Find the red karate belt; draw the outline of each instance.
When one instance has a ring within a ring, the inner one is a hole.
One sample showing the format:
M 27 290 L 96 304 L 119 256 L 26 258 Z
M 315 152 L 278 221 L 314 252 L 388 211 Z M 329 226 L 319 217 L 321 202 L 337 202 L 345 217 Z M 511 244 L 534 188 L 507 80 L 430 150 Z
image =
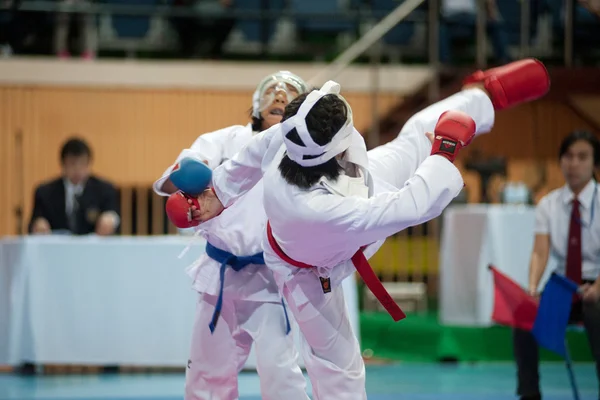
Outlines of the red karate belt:
M 370 265 L 363 252 L 363 247 L 353 255 L 351 259 L 357 271 L 366 285 L 380 303 L 395 321 L 399 321 L 407 317 L 401 309 L 395 302 L 379 280 Z M 271 223 L 267 222 L 267 232 L 269 243 L 277 255 L 284 261 L 298 268 L 314 268 L 316 267 L 294 260 L 285 254 L 273 236 L 270 224 Z

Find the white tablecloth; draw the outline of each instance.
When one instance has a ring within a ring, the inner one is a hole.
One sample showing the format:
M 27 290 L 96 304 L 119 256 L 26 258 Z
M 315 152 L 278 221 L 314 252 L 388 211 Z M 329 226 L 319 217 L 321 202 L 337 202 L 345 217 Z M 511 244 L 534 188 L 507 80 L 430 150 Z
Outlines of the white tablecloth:
M 491 316 L 493 305 L 493 282 L 491 273 L 487 266 L 491 264 L 526 288 L 528 284 L 529 264 L 534 238 L 535 211 L 533 207 L 513 205 L 468 205 L 450 207 L 444 214 L 440 260 L 440 294 L 439 299 L 440 319 L 443 324 L 470 326 L 492 326 Z M 552 268 L 546 268 L 541 285 L 547 280 Z
M 16 365 L 24 361 L 39 363 L 63 363 L 99 365 L 184 366 L 187 361 L 197 293 L 191 289 L 191 282 L 183 269 L 199 256 L 204 246 L 196 245 L 181 259 L 177 258 L 189 239 L 185 237 L 115 237 L 111 238 L 50 236 L 42 237 L 6 238 L 0 241 L 0 364 Z M 344 284 L 354 329 L 358 332 L 358 302 L 354 278 L 350 277 Z M 256 361 L 253 351 L 246 366 L 254 369 Z M 298 328 L 293 323 L 297 344 L 299 349 Z

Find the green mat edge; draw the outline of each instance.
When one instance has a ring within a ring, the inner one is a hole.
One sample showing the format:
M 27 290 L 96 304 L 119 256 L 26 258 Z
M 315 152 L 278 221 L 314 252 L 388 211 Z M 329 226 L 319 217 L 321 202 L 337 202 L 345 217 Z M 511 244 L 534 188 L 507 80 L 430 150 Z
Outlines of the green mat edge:
M 473 327 L 443 326 L 439 324 L 437 314 L 432 312 L 425 315 L 414 314 L 408 315 L 406 319 L 396 323 L 386 313 L 374 312 L 360 312 L 360 332 L 363 355 L 396 361 L 425 362 L 455 361 L 460 362 L 501 362 L 514 361 L 512 342 L 512 331 L 509 327 L 497 326 L 486 328 Z M 568 332 L 567 336 L 572 360 L 578 362 L 589 362 L 593 361 L 585 332 Z M 540 361 L 562 361 L 560 357 L 542 349 L 540 353 Z

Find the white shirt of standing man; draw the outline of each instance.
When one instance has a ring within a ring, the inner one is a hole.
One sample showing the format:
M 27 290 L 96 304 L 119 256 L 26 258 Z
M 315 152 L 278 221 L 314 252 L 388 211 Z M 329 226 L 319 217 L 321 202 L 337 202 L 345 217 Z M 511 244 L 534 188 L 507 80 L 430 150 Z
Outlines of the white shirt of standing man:
M 585 132 L 575 132 L 564 140 L 560 152 L 560 166 L 566 181 L 566 185 L 551 192 L 540 200 L 536 208 L 535 242 L 530 265 L 529 292 L 533 295 L 537 295 L 539 283 L 551 255 L 555 265 L 555 272 L 565 275 L 569 242 L 569 233 L 573 200 L 577 199 L 579 203 L 581 235 L 582 280 L 595 282 L 582 285 L 583 297 L 585 301 L 600 301 L 600 216 L 597 215 L 600 210 L 599 186 L 594 177 L 594 169 L 599 163 L 600 142 L 593 134 Z

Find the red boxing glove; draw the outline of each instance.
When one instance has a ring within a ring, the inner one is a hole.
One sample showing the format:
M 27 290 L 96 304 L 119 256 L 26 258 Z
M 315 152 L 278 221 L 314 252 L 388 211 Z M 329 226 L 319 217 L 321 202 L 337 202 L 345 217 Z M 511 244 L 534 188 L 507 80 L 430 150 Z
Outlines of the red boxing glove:
M 201 222 L 198 220 L 194 220 L 192 213 L 192 206 L 196 206 L 197 210 L 201 208 L 197 199 L 186 194 L 181 191 L 178 191 L 169 196 L 165 207 L 168 218 L 177 228 L 188 228 L 198 226 Z M 188 200 L 192 200 L 192 204 L 189 204 Z
M 460 149 L 470 143 L 475 134 L 476 125 L 473 119 L 461 111 L 451 110 L 443 113 L 440 117 L 436 125 L 434 132 L 434 142 L 432 148 L 431 155 L 437 154 L 442 156 L 453 162 Z
M 536 59 L 531 58 L 510 63 L 501 67 L 494 68 L 484 71 L 478 71 L 465 79 L 464 84 L 475 83 L 483 83 L 491 98 L 495 109 L 500 110 L 506 109 L 520 104 L 526 102 L 535 100 L 545 95 L 550 90 L 550 77 L 543 63 Z

